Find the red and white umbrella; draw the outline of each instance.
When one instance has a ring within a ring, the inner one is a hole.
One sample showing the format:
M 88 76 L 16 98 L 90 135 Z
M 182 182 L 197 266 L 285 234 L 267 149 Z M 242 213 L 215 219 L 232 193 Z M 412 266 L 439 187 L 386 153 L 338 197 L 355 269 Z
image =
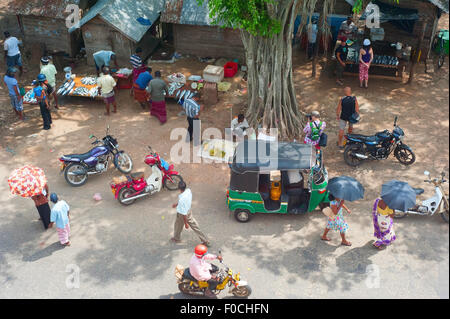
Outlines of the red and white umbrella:
M 44 172 L 41 168 L 39 168 L 29 165 L 20 168 L 13 171 L 13 172 L 9 178 L 8 181 L 12 194 L 18 195 L 24 197 L 29 197 L 40 194 L 43 190 L 47 182 Z

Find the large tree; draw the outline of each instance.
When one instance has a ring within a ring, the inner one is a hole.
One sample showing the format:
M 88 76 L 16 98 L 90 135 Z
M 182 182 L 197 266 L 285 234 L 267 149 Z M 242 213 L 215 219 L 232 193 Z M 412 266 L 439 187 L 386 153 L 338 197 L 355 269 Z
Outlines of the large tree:
M 243 43 L 245 48 L 248 73 L 248 98 L 247 117 L 251 125 L 255 127 L 259 124 L 267 128 L 279 128 L 280 138 L 298 137 L 303 127 L 303 118 L 298 106 L 293 80 L 292 61 L 292 46 L 294 22 L 298 14 L 302 14 L 302 22 L 304 26 L 308 16 L 312 13 L 318 0 L 198 0 L 201 5 L 207 1 L 211 18 L 215 24 L 240 30 Z M 329 8 L 336 0 L 323 0 L 323 8 Z

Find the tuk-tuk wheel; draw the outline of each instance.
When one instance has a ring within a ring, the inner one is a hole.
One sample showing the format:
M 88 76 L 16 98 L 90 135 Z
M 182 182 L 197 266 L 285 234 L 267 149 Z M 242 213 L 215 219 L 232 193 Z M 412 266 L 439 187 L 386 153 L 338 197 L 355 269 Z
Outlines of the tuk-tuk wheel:
M 245 223 L 249 221 L 250 219 L 250 214 L 251 214 L 249 210 L 245 209 L 236 209 L 234 213 L 235 219 L 240 222 Z

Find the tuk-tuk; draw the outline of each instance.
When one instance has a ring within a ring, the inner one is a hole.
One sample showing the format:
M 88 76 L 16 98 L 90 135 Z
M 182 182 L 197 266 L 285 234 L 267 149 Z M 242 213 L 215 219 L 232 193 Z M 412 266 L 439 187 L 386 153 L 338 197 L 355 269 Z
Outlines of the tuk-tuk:
M 300 214 L 314 211 L 318 205 L 321 209 L 329 205 L 328 193 L 326 189 L 328 181 L 328 174 L 323 164 L 321 151 L 316 151 L 311 145 L 295 143 L 279 142 L 270 142 L 258 140 L 247 140 L 238 144 L 230 164 L 231 175 L 229 188 L 227 192 L 227 204 L 238 222 L 249 222 L 251 214 L 258 213 Z

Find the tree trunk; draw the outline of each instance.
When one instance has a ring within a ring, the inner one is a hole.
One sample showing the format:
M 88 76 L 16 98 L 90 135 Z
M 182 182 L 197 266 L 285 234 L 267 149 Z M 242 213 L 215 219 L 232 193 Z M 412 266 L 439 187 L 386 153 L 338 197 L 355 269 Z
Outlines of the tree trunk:
M 244 31 L 241 31 L 242 40 L 245 48 L 248 71 L 248 106 L 246 116 L 251 126 L 255 128 L 260 124 L 265 128 L 279 128 L 279 139 L 288 138 L 298 138 L 302 132 L 303 120 L 298 108 L 293 80 L 292 63 L 292 48 L 293 28 L 298 9 L 298 0 L 279 0 L 271 9 L 271 14 L 281 22 L 281 31 L 270 38 L 252 35 Z

